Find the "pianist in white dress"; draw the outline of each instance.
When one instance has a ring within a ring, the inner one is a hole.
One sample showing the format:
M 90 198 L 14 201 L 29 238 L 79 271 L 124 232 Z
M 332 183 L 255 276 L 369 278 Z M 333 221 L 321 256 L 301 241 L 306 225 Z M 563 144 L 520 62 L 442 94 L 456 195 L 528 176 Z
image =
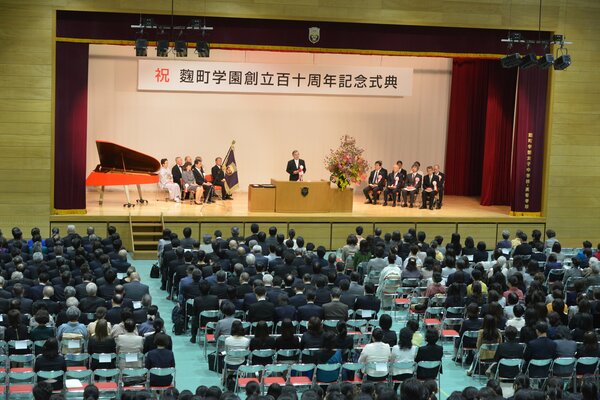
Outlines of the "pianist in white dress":
M 164 157 L 161 161 L 161 167 L 159 171 L 159 186 L 161 189 L 165 189 L 169 191 L 169 195 L 170 199 L 176 202 L 181 203 L 181 189 L 179 185 L 173 182 L 173 178 L 171 173 L 168 169 L 168 160 Z

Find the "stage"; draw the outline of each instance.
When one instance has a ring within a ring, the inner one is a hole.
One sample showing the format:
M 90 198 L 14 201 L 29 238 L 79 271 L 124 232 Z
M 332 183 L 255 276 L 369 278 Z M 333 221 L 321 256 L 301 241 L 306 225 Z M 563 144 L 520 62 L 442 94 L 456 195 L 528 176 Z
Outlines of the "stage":
M 533 229 L 545 230 L 545 217 L 517 217 L 509 215 L 509 206 L 480 207 L 478 198 L 450 196 L 445 196 L 443 209 L 436 210 L 382 206 L 380 201 L 378 205 L 364 204 L 364 197 L 358 193 L 354 194 L 353 213 L 317 213 L 303 214 L 248 212 L 247 192 L 235 192 L 233 200 L 227 201 L 218 200 L 214 203 L 201 206 L 185 201 L 179 204 L 165 199 L 163 193 L 144 191 L 148 204 L 129 208 L 123 207 L 126 195 L 120 190 L 110 190 L 105 193 L 103 206 L 98 204 L 99 191 L 87 191 L 87 214 L 54 215 L 49 218 L 51 227 L 60 227 L 62 233 L 68 224 L 75 224 L 79 233 L 84 234 L 86 226 L 94 226 L 99 235 L 104 236 L 108 225 L 114 225 L 120 233 L 126 247 L 140 257 L 149 256 L 157 233 L 164 227 L 170 228 L 181 236 L 184 227 L 191 226 L 194 237 L 198 238 L 206 234 L 213 234 L 216 229 L 221 229 L 224 236 L 229 236 L 229 228 L 238 225 L 243 235 L 250 233 L 250 223 L 258 222 L 262 230 L 267 231 L 269 226 L 276 226 L 281 233 L 293 228 L 308 241 L 334 249 L 343 245 L 348 234 L 353 232 L 357 225 L 363 225 L 365 235 L 373 232 L 375 227 L 381 227 L 384 232 L 399 230 L 403 233 L 412 228 L 426 232 L 430 240 L 436 235 L 442 235 L 447 242 L 454 231 L 460 233 L 462 238 L 473 236 L 476 242 L 483 239 L 490 247 L 496 243 L 503 229 L 509 229 L 513 234 L 517 228 L 530 234 Z

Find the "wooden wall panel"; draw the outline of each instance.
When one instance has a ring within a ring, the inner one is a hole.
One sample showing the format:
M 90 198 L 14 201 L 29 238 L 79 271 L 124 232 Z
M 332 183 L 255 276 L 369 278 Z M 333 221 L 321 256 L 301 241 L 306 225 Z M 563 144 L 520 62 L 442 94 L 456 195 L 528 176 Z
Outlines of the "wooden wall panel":
M 418 223 L 416 227 L 417 233 L 420 231 L 424 231 L 426 234 L 426 241 L 429 242 L 434 239 L 435 235 L 440 235 L 444 238 L 443 245 L 447 244 L 450 240 L 452 234 L 456 232 L 456 224 L 440 223 Z
M 48 237 L 50 232 L 49 225 L 49 220 L 48 218 L 21 216 L 15 213 L 15 216 L 6 216 L 0 217 L 0 229 L 4 237 L 8 239 L 12 238 L 11 232 L 13 227 L 19 227 L 23 233 L 24 239 L 25 237 L 28 241 L 31 237 L 30 233 L 32 228 L 36 227 L 40 229 L 41 234 L 44 239 Z
M 200 222 L 200 238 L 206 234 L 210 234 L 212 236 L 217 229 L 222 231 L 223 239 L 228 239 L 231 235 L 231 228 L 236 227 L 240 228 L 240 235 L 243 236 L 245 235 L 244 230 L 244 222 Z
M 311 242 L 318 246 L 318 245 L 322 245 L 329 249 L 331 248 L 331 224 L 327 223 L 289 223 L 289 229 L 295 229 L 297 236 L 301 236 L 305 238 L 305 243 Z
M 128 251 L 132 251 L 133 247 L 132 242 L 131 231 L 129 223 L 120 222 L 116 223 L 110 223 L 110 225 L 114 226 L 119 234 L 122 241 L 123 245 Z
M 539 229 L 542 233 L 543 237 L 545 233 L 545 224 L 506 224 L 502 223 L 497 225 L 497 237 L 500 241 L 502 237 L 502 231 L 506 229 L 511 233 L 511 239 L 515 238 L 516 231 L 520 229 L 527 235 L 529 242 L 531 239 L 531 234 L 534 229 Z
M 268 222 L 260 222 L 259 225 L 259 230 L 265 232 L 268 238 L 269 232 L 269 228 L 273 226 L 277 227 L 277 234 L 283 234 L 287 239 L 288 224 L 279 222 L 272 223 Z M 251 227 L 252 223 L 245 223 L 244 226 L 245 235 L 248 236 L 252 234 Z
M 164 227 L 171 229 L 171 231 L 176 233 L 180 239 L 184 238 L 183 231 L 184 228 L 189 227 L 192 229 L 192 238 L 193 238 L 201 242 L 202 239 L 200 235 L 200 223 L 181 223 L 171 222 L 165 221 Z
M 468 224 L 459 223 L 457 226 L 457 232 L 461 235 L 461 239 L 464 243 L 464 239 L 468 236 L 473 236 L 476 245 L 478 241 L 483 241 L 486 243 L 487 249 L 493 249 L 497 241 L 497 233 L 496 224 Z
M 355 230 L 358 225 L 361 225 L 363 228 L 363 236 L 373 233 L 374 229 L 373 224 L 369 223 L 333 223 L 331 227 L 331 249 L 336 249 L 341 247 L 345 245 L 347 237 L 351 234 L 355 234 Z
M 384 234 L 387 233 L 391 233 L 396 230 L 400 231 L 401 235 L 403 235 L 408 232 L 409 228 L 416 228 L 416 224 L 412 223 L 374 223 L 375 227 L 378 228 L 377 227 L 381 228 Z
M 85 0 L 0 0 L 0 36 L 6 39 L 0 61 L 0 153 L 3 159 L 0 163 L 0 187 L 10 187 L 0 199 L 0 217 L 11 217 L 11 221 L 28 220 L 23 226 L 48 225 L 52 191 L 47 184 L 37 194 L 37 204 L 22 206 L 24 189 L 31 184 L 14 180 L 14 165 L 27 165 L 22 172 L 36 177 L 36 182 L 51 181 L 51 132 L 52 120 L 47 105 L 52 102 L 53 15 L 55 9 L 144 13 L 149 12 L 170 13 L 170 3 L 138 0 L 106 0 L 98 3 Z M 600 169 L 592 156 L 600 151 L 599 92 L 598 88 L 600 55 L 596 44 L 600 31 L 600 3 L 596 0 L 547 0 L 543 2 L 542 29 L 564 33 L 575 43 L 568 46 L 574 64 L 566 70 L 552 73 L 552 95 L 550 108 L 555 114 L 549 119 L 546 176 L 547 185 L 545 215 L 548 226 L 557 230 L 564 246 L 577 246 L 585 237 L 596 241 L 600 236 L 600 224 L 589 223 L 591 217 L 597 218 L 598 203 L 594 200 L 600 197 L 600 187 L 594 183 L 600 179 Z M 178 14 L 234 17 L 371 23 L 513 29 L 537 29 L 539 1 L 469 0 L 454 1 L 432 0 L 425 2 L 398 0 L 232 0 L 178 0 L 174 9 Z M 587 192 L 570 197 L 562 193 L 573 187 L 588 188 Z M 5 231 L 11 224 L 0 219 L 0 225 Z
M 49 225 L 51 229 L 56 227 L 60 230 L 59 234 L 62 238 L 67 235 L 67 225 L 74 225 L 77 233 L 82 236 L 87 235 L 87 228 L 91 226 L 94 228 L 95 234 L 103 239 L 107 237 L 107 231 L 108 223 L 104 221 L 100 221 L 96 222 L 53 222 Z M 121 236 L 123 234 L 119 231 L 118 231 Z

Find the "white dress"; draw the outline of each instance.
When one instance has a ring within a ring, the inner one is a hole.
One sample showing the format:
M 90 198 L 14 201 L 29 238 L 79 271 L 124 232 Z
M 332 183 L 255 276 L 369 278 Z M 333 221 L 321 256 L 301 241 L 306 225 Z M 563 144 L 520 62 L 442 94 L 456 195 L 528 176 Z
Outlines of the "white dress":
M 179 185 L 173 182 L 173 178 L 171 172 L 165 168 L 161 166 L 159 173 L 159 186 L 161 189 L 165 189 L 169 191 L 169 195 L 170 199 L 175 200 L 180 199 L 181 195 L 181 189 Z

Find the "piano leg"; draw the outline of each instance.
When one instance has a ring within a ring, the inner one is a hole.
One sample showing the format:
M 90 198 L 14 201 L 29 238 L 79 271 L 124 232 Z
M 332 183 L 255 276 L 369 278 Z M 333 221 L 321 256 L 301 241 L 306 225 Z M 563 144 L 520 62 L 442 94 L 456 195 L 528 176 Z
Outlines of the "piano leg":
M 137 186 L 138 196 L 139 196 L 137 200 L 135 201 L 139 204 L 147 204 L 148 202 L 147 200 L 143 199 L 142 195 L 141 188 L 140 184 L 135 185 Z
M 102 205 L 103 204 L 103 200 L 105 188 L 104 186 L 101 186 L 100 193 L 99 201 L 99 205 Z
M 135 204 L 131 203 L 130 198 L 128 187 L 127 185 L 124 185 L 124 188 L 127 200 L 127 203 L 123 204 L 123 207 L 129 207 L 127 208 L 134 207 L 135 207 Z

